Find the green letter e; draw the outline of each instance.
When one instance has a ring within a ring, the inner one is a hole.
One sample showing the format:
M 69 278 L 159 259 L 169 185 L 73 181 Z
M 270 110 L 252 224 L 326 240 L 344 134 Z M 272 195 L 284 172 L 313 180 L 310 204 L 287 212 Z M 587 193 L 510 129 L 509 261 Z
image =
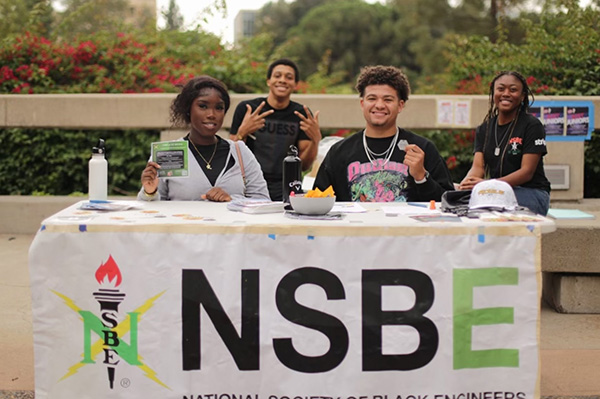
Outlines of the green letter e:
M 472 327 L 477 325 L 514 324 L 514 309 L 510 307 L 505 307 L 473 309 L 473 288 L 479 286 L 518 285 L 518 268 L 487 268 L 485 269 L 455 269 L 453 273 L 454 280 L 453 285 L 453 307 L 454 317 L 453 321 L 454 341 L 454 369 L 498 367 L 519 367 L 519 349 L 506 349 L 472 350 Z

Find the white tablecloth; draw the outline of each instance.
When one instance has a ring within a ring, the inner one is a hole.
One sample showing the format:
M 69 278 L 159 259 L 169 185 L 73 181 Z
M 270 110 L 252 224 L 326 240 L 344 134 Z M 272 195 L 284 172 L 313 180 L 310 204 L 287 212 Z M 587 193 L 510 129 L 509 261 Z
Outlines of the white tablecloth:
M 340 220 L 295 220 L 280 214 L 255 215 L 228 211 L 225 204 L 202 202 L 156 202 L 139 204 L 139 209 L 116 212 L 81 211 L 78 203 L 44 221 L 30 248 L 30 270 L 33 306 L 36 398 L 113 398 L 292 399 L 341 398 L 348 399 L 465 398 L 539 398 L 539 310 L 541 287 L 541 233 L 554 230 L 554 222 L 484 222 L 468 219 L 457 222 L 421 222 L 404 215 L 386 216 L 381 204 L 365 204 L 367 212 L 347 214 Z

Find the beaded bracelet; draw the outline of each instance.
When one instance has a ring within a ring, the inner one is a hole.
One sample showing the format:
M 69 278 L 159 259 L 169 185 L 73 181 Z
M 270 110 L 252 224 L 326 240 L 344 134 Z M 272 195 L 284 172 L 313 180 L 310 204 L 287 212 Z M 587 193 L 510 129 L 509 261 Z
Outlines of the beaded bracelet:
M 158 188 L 153 191 L 155 192 L 149 193 L 146 192 L 145 188 L 143 188 L 143 192 L 146 197 L 151 198 L 156 196 L 158 189 Z

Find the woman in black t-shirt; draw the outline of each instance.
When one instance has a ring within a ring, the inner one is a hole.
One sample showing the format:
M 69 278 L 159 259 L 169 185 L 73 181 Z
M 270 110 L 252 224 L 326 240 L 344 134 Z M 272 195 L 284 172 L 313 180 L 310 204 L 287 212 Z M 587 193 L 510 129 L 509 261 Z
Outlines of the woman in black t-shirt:
M 484 121 L 476 130 L 474 157 L 472 167 L 458 187 L 462 190 L 470 190 L 479 182 L 487 178 L 503 180 L 513 187 L 519 205 L 526 207 L 538 214 L 546 215 L 549 209 L 550 195 L 550 184 L 545 175 L 543 165 L 543 156 L 547 153 L 544 127 L 537 118 L 527 113 L 530 104 L 529 97 L 533 103 L 533 94 L 523 76 L 513 71 L 505 71 L 499 73 L 490 84 L 490 106 Z

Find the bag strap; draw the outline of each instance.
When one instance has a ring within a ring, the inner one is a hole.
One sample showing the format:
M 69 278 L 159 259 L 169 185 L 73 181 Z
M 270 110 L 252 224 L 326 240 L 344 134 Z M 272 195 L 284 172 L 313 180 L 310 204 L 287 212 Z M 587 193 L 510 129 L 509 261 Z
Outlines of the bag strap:
M 240 165 L 241 172 L 244 185 L 244 190 L 246 187 L 246 181 L 245 170 L 243 161 L 240 149 L 239 150 L 238 142 L 236 141 L 234 141 L 234 146 L 235 146 L 239 161 Z

